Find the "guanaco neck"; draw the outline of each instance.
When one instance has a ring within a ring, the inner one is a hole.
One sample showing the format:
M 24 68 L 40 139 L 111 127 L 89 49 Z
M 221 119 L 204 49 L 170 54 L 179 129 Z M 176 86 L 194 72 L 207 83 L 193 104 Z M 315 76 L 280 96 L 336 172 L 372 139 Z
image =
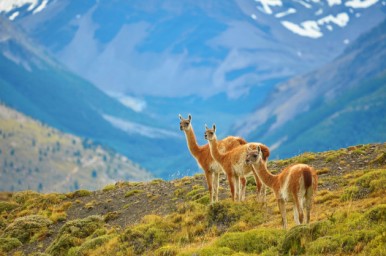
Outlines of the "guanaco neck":
M 257 163 L 252 165 L 252 166 L 257 173 L 258 176 L 265 185 L 273 189 L 275 189 L 278 183 L 278 175 L 274 175 L 268 171 L 267 166 L 268 165 L 264 162 L 262 163 Z
M 194 131 L 192 126 L 190 124 L 190 129 L 186 130 L 184 130 L 187 142 L 187 145 L 192 155 L 196 157 L 196 159 L 199 155 L 201 150 L 201 146 L 198 145 Z
M 224 159 L 224 154 L 220 153 L 218 147 L 218 143 L 217 138 L 213 138 L 212 140 L 209 140 L 209 144 L 210 150 L 212 156 L 217 162 L 222 163 L 223 157 Z

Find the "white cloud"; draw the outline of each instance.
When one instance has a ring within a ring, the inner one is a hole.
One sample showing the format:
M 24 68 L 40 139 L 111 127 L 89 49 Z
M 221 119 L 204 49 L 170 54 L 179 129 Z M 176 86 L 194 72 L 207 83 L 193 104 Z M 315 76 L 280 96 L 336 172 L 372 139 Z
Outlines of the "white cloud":
M 150 138 L 168 138 L 173 137 L 177 138 L 180 137 L 179 134 L 165 130 L 151 127 L 136 123 L 125 120 L 115 117 L 108 115 L 103 115 L 103 118 L 109 122 L 114 126 L 119 129 L 129 134 L 135 134 Z
M 116 99 L 120 102 L 127 107 L 128 107 L 136 112 L 141 112 L 145 109 L 147 105 L 146 101 L 138 98 L 132 97 L 118 92 L 107 92 L 108 95 Z

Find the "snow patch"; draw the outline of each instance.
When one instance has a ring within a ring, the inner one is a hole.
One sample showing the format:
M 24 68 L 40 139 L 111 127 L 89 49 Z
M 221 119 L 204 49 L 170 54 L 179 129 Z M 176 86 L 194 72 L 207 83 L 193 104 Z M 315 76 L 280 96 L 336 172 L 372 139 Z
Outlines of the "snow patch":
M 19 14 L 19 12 L 17 11 L 13 13 L 9 18 L 11 21 L 15 19 Z
M 273 12 L 271 8 L 272 7 L 278 6 L 281 7 L 283 5 L 281 0 L 257 0 L 255 1 L 260 2 L 263 8 L 264 12 L 268 14 L 272 14 Z
M 318 19 L 318 24 L 322 25 L 328 23 L 334 23 L 339 26 L 341 27 L 345 27 L 348 24 L 349 20 L 349 15 L 346 13 L 341 13 L 334 17 L 333 15 L 329 15 L 319 20 Z
M 43 0 L 43 1 L 33 12 L 33 14 L 35 14 L 41 11 L 47 6 L 48 2 L 48 0 Z
M 339 5 L 343 3 L 342 2 L 341 0 L 327 0 L 329 6 L 331 7 L 335 5 Z
M 4 12 L 7 13 L 17 8 L 20 8 L 26 5 L 29 5 L 27 9 L 29 11 L 33 11 L 33 14 L 37 13 L 41 11 L 47 6 L 48 2 L 48 0 L 43 0 L 41 4 L 39 6 L 39 0 L 11 0 L 13 1 L 7 0 L 3 0 L 1 1 L 0 2 L 0 13 Z M 15 13 L 11 15 L 10 19 L 12 20 L 16 18 Z
M 345 6 L 355 8 L 367 8 L 377 3 L 380 0 L 350 0 L 345 3 Z
M 320 28 L 317 23 L 316 21 L 307 21 L 303 22 L 299 25 L 293 23 L 288 21 L 281 21 L 282 25 L 294 33 L 299 35 L 302 36 L 313 38 L 319 38 L 323 36 L 323 33 L 320 32 Z
M 310 9 L 312 8 L 312 5 L 304 1 L 300 0 L 294 0 L 292 1 L 297 2 L 307 8 Z
M 274 16 L 277 18 L 281 18 L 286 16 L 292 14 L 296 13 L 296 9 L 293 8 L 289 8 L 288 10 L 284 12 L 278 13 Z
M 340 13 L 335 18 L 333 15 L 329 15 L 316 21 L 312 21 L 312 20 L 302 22 L 300 25 L 287 21 L 282 21 L 282 25 L 294 33 L 299 35 L 316 39 L 317 38 L 319 38 L 323 36 L 320 26 L 325 25 L 326 25 L 327 29 L 331 31 L 333 28 L 330 24 L 330 23 L 334 23 L 339 26 L 343 27 L 347 25 L 349 21 L 349 17 L 348 14 L 344 13 Z
M 251 18 L 254 20 L 258 19 L 256 18 L 258 17 L 254 14 L 251 14 Z

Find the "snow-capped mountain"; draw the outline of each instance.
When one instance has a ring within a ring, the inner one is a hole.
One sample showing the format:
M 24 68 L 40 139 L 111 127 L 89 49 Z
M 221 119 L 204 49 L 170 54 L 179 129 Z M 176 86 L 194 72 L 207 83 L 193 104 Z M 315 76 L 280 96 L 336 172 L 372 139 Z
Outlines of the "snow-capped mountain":
M 350 0 L 346 1 L 338 0 L 328 0 L 324 1 L 320 0 L 300 0 L 292 1 L 270 0 L 256 0 L 257 4 L 256 6 L 258 14 L 252 12 L 251 16 L 253 19 L 258 20 L 257 16 L 261 13 L 272 16 L 279 20 L 282 25 L 289 30 L 297 35 L 316 39 L 324 36 L 334 30 L 349 26 L 350 22 L 361 17 L 364 9 L 375 7 L 378 8 L 386 5 L 386 1 L 372 0 Z M 345 39 L 342 43 L 348 44 L 351 40 Z
M 354 144 L 385 141 L 386 137 L 385 125 L 386 97 L 386 19 L 384 22 L 352 43 L 342 54 L 333 61 L 314 71 L 304 75 L 296 77 L 279 85 L 263 104 L 235 127 L 235 133 L 247 137 L 252 140 L 261 140 L 270 145 L 274 156 L 287 157 L 308 150 L 322 151 Z
M 1 1 L 0 11 L 16 23 L 22 26 L 27 33 L 50 50 L 58 59 L 72 70 L 91 81 L 104 91 L 114 94 L 129 94 L 135 96 L 178 96 L 197 95 L 205 98 L 225 91 L 229 98 L 237 98 L 248 93 L 251 87 L 264 85 L 267 80 L 289 77 L 309 71 L 335 58 L 342 50 L 362 33 L 373 27 L 385 18 L 384 6 L 386 1 L 366 0 L 355 0 L 341 1 L 337 0 L 319 1 L 294 0 L 290 1 L 270 0 L 198 1 L 98 1 L 9 0 Z
M 189 113 L 193 114 L 195 126 L 198 134 L 205 124 L 217 123 L 220 136 L 227 135 L 232 124 L 248 124 L 238 126 L 233 131 L 246 136 L 250 139 L 259 139 L 265 127 L 279 128 L 267 135 L 267 144 L 275 146 L 292 141 L 289 150 L 297 146 L 295 138 L 301 131 L 286 135 L 285 124 L 304 110 L 319 104 L 318 98 L 319 92 L 334 99 L 334 83 L 342 77 L 350 83 L 361 75 L 362 68 L 358 76 L 350 75 L 351 65 L 337 65 L 338 69 L 319 69 L 332 62 L 353 45 L 361 35 L 379 25 L 386 17 L 385 0 L 352 0 L 342 1 L 294 0 L 290 1 L 270 0 L 191 1 L 119 0 L 115 1 L 93 0 L 78 1 L 64 0 L 0 0 L 0 14 L 24 32 L 60 63 L 80 76 L 91 82 L 87 87 L 95 85 L 107 94 L 118 100 L 120 104 L 97 93 L 98 97 L 90 96 L 85 101 L 86 112 L 72 108 L 75 117 L 79 119 L 73 128 L 79 128 L 87 135 L 92 132 L 99 141 L 108 142 L 122 153 L 152 171 L 156 168 L 161 169 L 158 173 L 172 173 L 185 168 L 194 172 L 198 170 L 185 145 L 184 136 L 178 129 L 178 112 L 185 116 Z M 38 83 L 43 77 L 34 78 L 30 76 L 24 58 L 10 58 L 4 55 L 5 67 L 0 74 L 15 80 L 15 76 L 8 76 L 8 67 L 12 64 L 19 78 L 24 76 Z M 64 108 L 53 108 L 52 98 L 37 98 L 41 108 L 52 111 Z M 296 97 L 300 93 L 312 99 L 310 105 L 299 104 Z M 369 56 L 377 55 L 365 47 L 362 51 L 364 63 L 369 63 Z M 336 73 L 341 74 L 325 88 L 323 81 Z M 261 106 L 267 96 L 273 102 L 260 111 L 255 106 Z M 51 113 L 50 118 L 60 116 L 68 126 L 73 119 Z M 63 97 L 62 107 L 68 105 L 72 107 L 70 97 Z M 90 129 L 88 120 L 89 114 L 94 118 L 95 127 Z M 74 87 L 85 82 L 77 76 Z M 314 76 L 305 75 L 312 71 L 322 75 Z M 299 77 L 286 83 L 282 82 L 295 76 Z M 30 113 L 38 110 L 24 106 Z M 15 91 L 26 93 L 24 86 Z M 206 142 L 198 135 L 199 145 Z M 299 80 L 304 74 L 308 81 Z M 100 105 L 99 97 L 107 103 Z M 8 83 L 10 90 L 14 84 Z M 311 147 L 303 150 L 315 150 Z M 60 85 L 65 87 L 63 80 Z

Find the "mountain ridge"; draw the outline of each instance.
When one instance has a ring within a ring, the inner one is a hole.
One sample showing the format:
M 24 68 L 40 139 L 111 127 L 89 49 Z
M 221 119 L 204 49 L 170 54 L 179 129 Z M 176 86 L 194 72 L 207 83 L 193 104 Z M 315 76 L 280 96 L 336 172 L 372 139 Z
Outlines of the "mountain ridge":
M 154 177 L 150 173 L 128 159 L 110 149 L 106 149 L 90 140 L 84 139 L 68 134 L 63 133 L 36 121 L 4 105 L 0 105 L 0 158 L 1 172 L 0 187 L 2 191 L 14 191 L 30 189 L 42 192 L 67 192 L 80 189 L 99 189 L 112 182 L 119 180 L 145 181 Z
M 360 98 L 373 93 L 370 89 L 366 92 L 367 84 L 375 83 L 371 88 L 378 90 L 377 101 L 381 104 L 377 107 L 382 113 L 385 109 L 382 99 L 385 95 L 385 72 L 386 68 L 384 60 L 386 56 L 385 32 L 386 19 L 381 25 L 360 37 L 356 42 L 341 55 L 329 64 L 308 74 L 291 79 L 287 82 L 280 84 L 275 91 L 267 98 L 266 102 L 256 109 L 254 113 L 238 124 L 234 129 L 237 134 L 246 136 L 253 140 L 260 140 L 274 146 L 273 150 L 281 145 L 285 148 L 287 144 L 293 143 L 290 147 L 293 151 L 288 148 L 282 157 L 296 154 L 297 150 L 304 151 L 307 147 L 293 142 L 294 134 L 290 134 L 286 126 L 292 122 L 292 132 L 297 136 L 303 136 L 301 128 L 307 130 L 317 126 L 317 123 L 307 122 L 302 123 L 299 118 L 298 131 L 296 121 L 299 116 L 308 114 L 309 118 L 325 118 L 326 116 L 317 117 L 316 113 L 320 108 L 335 104 L 336 112 L 345 108 L 349 102 L 340 101 L 340 98 L 350 94 Z M 329 134 L 327 145 L 333 146 L 337 133 Z M 361 117 L 370 122 L 377 123 L 376 117 Z M 356 120 L 352 118 L 345 121 L 347 126 L 355 124 Z M 379 130 L 378 139 L 382 141 L 385 135 Z M 313 141 L 323 137 L 313 136 L 307 140 Z M 328 148 L 320 148 L 310 146 L 315 150 L 325 150 Z M 363 95 L 356 93 L 361 87 Z M 371 129 L 363 132 L 370 133 Z M 277 154 L 284 153 L 279 150 Z M 341 139 L 347 138 L 348 134 Z

